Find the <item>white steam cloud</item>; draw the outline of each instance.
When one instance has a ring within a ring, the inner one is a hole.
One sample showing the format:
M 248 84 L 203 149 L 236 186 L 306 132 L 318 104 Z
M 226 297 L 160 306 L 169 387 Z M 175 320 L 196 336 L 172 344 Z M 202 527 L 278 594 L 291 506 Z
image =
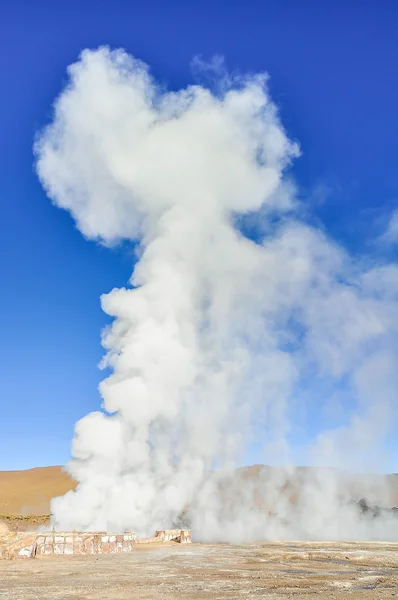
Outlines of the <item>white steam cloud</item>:
M 115 289 L 101 297 L 103 310 L 115 320 L 103 333 L 104 365 L 113 371 L 100 385 L 104 411 L 91 413 L 77 423 L 68 470 L 78 482 L 78 489 L 52 501 L 55 526 L 68 529 L 135 530 L 144 534 L 169 526 L 187 506 L 196 537 L 207 539 L 392 537 L 398 530 L 389 517 L 369 521 L 344 502 L 350 498 L 343 477 L 328 469 L 313 470 L 306 477 L 292 467 L 263 473 L 257 483 L 229 477 L 224 473 L 236 465 L 250 448 L 260 448 L 260 457 L 284 465 L 295 461 L 290 441 L 296 414 L 303 410 L 319 412 L 322 402 L 334 409 L 339 393 L 348 395 L 340 424 L 315 437 L 306 452 L 313 464 L 372 470 L 384 459 L 380 449 L 393 421 L 397 386 L 398 269 L 394 266 L 365 265 L 331 242 L 322 232 L 300 220 L 293 185 L 283 172 L 299 150 L 287 137 L 268 94 L 265 75 L 231 79 L 224 76 L 216 92 L 198 85 L 175 92 L 164 91 L 151 77 L 146 66 L 122 51 L 83 51 L 79 61 L 69 68 L 69 83 L 56 102 L 53 122 L 43 131 L 36 145 L 38 175 L 53 203 L 71 213 L 83 235 L 109 245 L 124 239 L 139 242 L 139 255 L 128 288 Z M 254 243 L 236 226 L 243 214 L 252 223 L 260 222 L 264 240 Z M 368 494 L 380 502 L 390 502 L 384 482 L 362 478 Z M 300 499 L 292 506 L 285 478 L 298 483 Z

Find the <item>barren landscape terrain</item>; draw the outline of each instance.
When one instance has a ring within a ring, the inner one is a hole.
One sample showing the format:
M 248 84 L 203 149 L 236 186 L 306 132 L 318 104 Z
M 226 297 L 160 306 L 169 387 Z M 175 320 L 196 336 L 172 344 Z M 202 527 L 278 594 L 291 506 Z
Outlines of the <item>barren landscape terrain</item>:
M 69 490 L 74 488 L 76 484 L 60 466 L 48 466 L 19 471 L 0 471 L 0 522 L 5 522 L 10 530 L 20 530 L 33 529 L 49 523 L 50 503 L 51 498 L 64 494 Z
M 23 471 L 0 471 L 0 528 L 4 523 L 9 530 L 16 531 L 34 530 L 43 525 L 50 525 L 50 502 L 51 498 L 62 495 L 76 487 L 76 482 L 72 480 L 60 466 L 50 466 L 31 469 Z M 262 487 L 266 481 L 275 477 L 276 469 L 263 465 L 255 465 L 234 470 L 220 487 L 220 493 L 224 501 L 228 502 L 232 494 L 235 498 L 236 503 L 240 501 L 235 492 L 240 489 L 251 490 L 254 505 L 262 505 L 267 508 L 263 498 Z M 398 505 L 398 478 L 397 474 L 367 476 L 366 482 L 355 476 L 349 484 L 349 496 L 357 502 L 366 495 L 366 491 L 372 486 L 376 491 L 378 485 L 389 489 L 388 499 L 386 503 L 377 497 L 373 498 L 373 503 L 390 508 Z M 278 479 L 278 489 L 286 495 L 292 504 L 296 502 L 306 478 L 312 477 L 314 470 L 308 467 L 297 467 L 294 473 L 286 472 L 282 477 L 279 472 Z
M 224 544 L 193 544 L 189 546 L 171 543 L 160 546 L 140 545 L 131 554 L 121 554 L 74 556 L 50 556 L 29 560 L 0 561 L 0 598 L 19 600 L 47 599 L 58 600 L 96 599 L 107 600 L 151 600 L 155 598 L 215 599 L 260 598 L 316 598 L 320 600 L 332 598 L 398 598 L 398 543 L 373 543 L 285 542 L 232 545 Z M 4 521 L 12 529 L 33 529 L 48 523 L 50 498 L 74 488 L 75 484 L 58 466 L 40 469 L 0 473 L 0 521 Z M 258 466 L 242 470 L 244 477 L 256 478 L 264 468 Z
M 36 528 L 41 525 L 48 524 L 49 520 L 51 498 L 62 495 L 76 487 L 76 482 L 72 480 L 60 466 L 49 466 L 20 471 L 0 471 L 0 521 L 6 522 L 9 528 L 21 530 Z M 274 477 L 275 469 L 264 465 L 255 465 L 241 468 L 233 472 L 230 481 L 226 480 L 224 493 L 228 496 L 229 492 L 228 484 L 232 481 L 239 481 L 238 490 L 241 485 L 246 488 L 249 483 L 253 491 L 253 503 L 262 503 L 261 485 L 268 479 Z M 294 474 L 288 473 L 283 477 L 278 477 L 278 488 L 287 495 L 292 503 L 296 501 L 305 478 L 311 475 L 312 468 L 300 467 L 295 470 Z M 377 489 L 377 481 L 387 485 L 390 490 L 389 500 L 386 507 L 398 506 L 398 475 L 371 475 L 372 485 Z M 370 484 L 362 485 L 358 478 L 351 481 L 350 488 L 350 494 L 353 500 L 358 501 L 365 493 Z M 379 502 L 376 496 L 374 503 Z
M 346 543 L 313 542 L 254 543 L 250 544 L 200 544 L 184 545 L 173 543 L 158 545 L 138 545 L 133 553 L 83 556 L 48 556 L 30 560 L 0 561 L 0 597 L 12 600 L 76 600 L 80 599 L 123 600 L 151 600 L 155 598 L 213 599 L 264 598 L 282 599 L 293 598 L 315 598 L 325 600 L 330 598 L 375 599 L 398 597 L 398 543 L 368 542 Z M 0 521 L 6 522 L 10 529 L 34 529 L 49 522 L 49 504 L 51 497 L 64 493 L 76 485 L 58 466 L 38 469 L 0 473 Z M 266 467 L 256 466 L 239 471 L 244 478 L 257 479 Z M 292 489 L 292 502 L 299 488 L 296 484 Z
M 171 544 L 155 548 L 141 548 L 132 553 L 95 556 L 53 556 L 34 560 L 2 561 L 0 565 L 0 597 L 18 600 L 50 599 L 55 600 L 136 600 L 152 600 L 156 598 L 213 599 L 270 598 L 275 600 L 292 598 L 343 599 L 384 599 L 398 597 L 398 544 L 368 543 L 269 543 L 256 545 L 194 544 L 187 546 Z

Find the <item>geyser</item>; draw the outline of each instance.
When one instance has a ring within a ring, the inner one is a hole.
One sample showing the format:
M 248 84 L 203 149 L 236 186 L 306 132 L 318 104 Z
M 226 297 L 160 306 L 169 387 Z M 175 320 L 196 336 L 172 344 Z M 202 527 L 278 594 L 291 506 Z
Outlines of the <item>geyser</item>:
M 284 173 L 300 151 L 287 137 L 268 93 L 264 74 L 231 78 L 220 72 L 217 92 L 196 84 L 176 92 L 167 92 L 152 79 L 147 67 L 121 50 L 84 51 L 77 63 L 69 67 L 69 82 L 56 101 L 53 122 L 43 130 L 35 146 L 38 176 L 54 204 L 69 211 L 84 236 L 110 246 L 126 239 L 137 243 L 137 258 L 129 285 L 101 296 L 103 310 L 115 320 L 103 333 L 102 343 L 107 352 L 102 364 L 113 371 L 99 386 L 104 410 L 89 414 L 77 423 L 68 471 L 78 482 L 78 489 L 52 501 L 55 527 L 66 529 L 151 532 L 171 525 L 186 507 L 196 538 L 210 539 L 396 537 L 397 523 L 389 518 L 369 520 L 351 507 L 343 479 L 332 470 L 318 469 L 300 480 L 300 496 L 293 506 L 285 483 L 286 475 L 296 476 L 294 467 L 268 472 L 254 490 L 251 482 L 237 482 L 224 474 L 250 452 L 272 463 L 293 464 L 299 454 L 316 464 L 358 469 L 363 462 L 369 469 L 378 468 L 381 444 L 393 422 L 393 403 L 397 388 L 398 268 L 355 259 L 303 219 L 293 182 Z M 295 439 L 295 422 L 304 411 L 318 419 L 322 406 L 333 407 L 340 397 L 345 410 L 331 429 L 319 428 L 302 443 Z M 387 486 L 368 481 L 360 497 L 375 492 L 380 505 L 389 500 Z M 248 221 L 263 233 L 250 240 L 243 232 Z

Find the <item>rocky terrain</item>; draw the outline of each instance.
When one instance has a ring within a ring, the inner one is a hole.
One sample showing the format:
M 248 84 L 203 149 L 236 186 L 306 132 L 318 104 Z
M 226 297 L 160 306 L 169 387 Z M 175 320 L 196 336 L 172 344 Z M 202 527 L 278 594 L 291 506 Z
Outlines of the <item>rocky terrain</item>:
M 193 544 L 188 547 L 170 543 L 161 547 L 141 546 L 133 553 L 96 556 L 50 556 L 34 560 L 0 561 L 0 597 L 27 600 L 46 598 L 53 600 L 118 600 L 139 600 L 168 599 L 201 600 L 255 598 L 282 600 L 301 598 L 321 600 L 337 599 L 342 600 L 390 599 L 398 596 L 398 544 L 374 543 L 265 543 L 238 545 L 214 544 Z

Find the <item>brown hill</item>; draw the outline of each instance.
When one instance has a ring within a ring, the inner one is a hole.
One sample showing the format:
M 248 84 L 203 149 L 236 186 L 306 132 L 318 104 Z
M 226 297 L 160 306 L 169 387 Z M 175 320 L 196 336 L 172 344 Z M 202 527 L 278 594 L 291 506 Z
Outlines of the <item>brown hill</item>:
M 49 514 L 50 510 L 50 501 L 53 497 L 65 494 L 68 491 L 75 488 L 76 484 L 63 470 L 61 466 L 52 466 L 20 471 L 0 471 L 0 515 L 40 515 Z
M 71 479 L 60 466 L 52 466 L 20 471 L 0 471 L 0 522 L 6 523 L 11 529 L 23 529 L 35 527 L 49 522 L 50 502 L 51 498 L 61 495 L 76 487 L 76 482 Z M 307 480 L 313 477 L 315 470 L 307 467 L 298 467 L 292 472 L 286 472 L 262 465 L 239 468 L 220 480 L 220 492 L 227 503 L 234 499 L 239 502 L 236 496 L 237 490 L 249 490 L 256 505 L 267 505 L 264 485 L 269 481 L 294 504 L 300 495 L 300 490 Z M 349 496 L 356 501 L 365 497 L 373 504 L 378 504 L 389 508 L 398 504 L 398 475 L 373 476 L 362 478 L 352 476 L 352 480 L 348 482 Z M 390 491 L 389 498 L 379 498 L 378 488 L 385 488 L 386 482 Z M 368 496 L 369 489 L 372 493 Z

